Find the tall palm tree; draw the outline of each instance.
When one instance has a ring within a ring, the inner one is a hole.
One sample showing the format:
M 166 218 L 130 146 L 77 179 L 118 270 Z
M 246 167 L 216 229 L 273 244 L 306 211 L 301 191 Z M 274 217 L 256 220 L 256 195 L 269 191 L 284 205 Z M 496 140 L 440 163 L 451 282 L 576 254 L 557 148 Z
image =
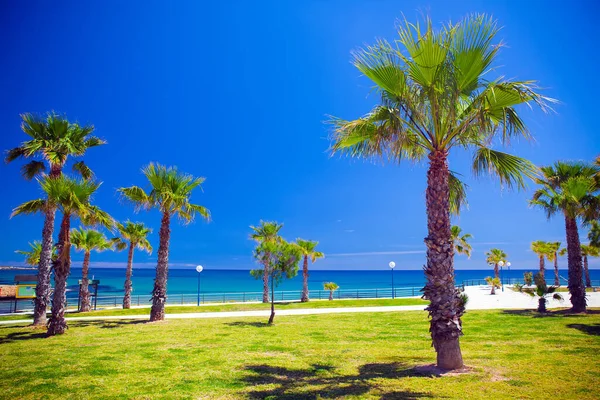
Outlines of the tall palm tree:
M 84 229 L 82 228 L 78 230 L 76 229 L 71 230 L 70 236 L 72 245 L 78 250 L 84 252 L 84 258 L 82 268 L 82 282 L 79 295 L 81 300 L 79 311 L 82 312 L 89 312 L 91 309 L 91 305 L 89 289 L 89 281 L 88 279 L 91 251 L 101 252 L 113 248 L 113 242 L 108 240 L 103 233 L 93 229 Z
M 592 287 L 591 282 L 589 270 L 588 260 L 588 256 L 591 257 L 596 257 L 600 256 L 600 248 L 591 245 L 587 245 L 581 244 L 581 250 L 583 259 L 583 263 L 585 282 L 586 287 Z
M 545 285 L 545 259 L 549 254 L 550 250 L 547 242 L 543 241 L 535 241 L 531 243 L 531 249 L 539 258 L 539 273 L 540 279 L 544 280 Z
M 259 226 L 249 226 L 253 231 L 250 235 L 250 239 L 251 239 L 257 242 L 259 246 L 265 243 L 272 243 L 279 240 L 279 232 L 284 225 L 276 222 L 264 221 L 261 220 Z M 263 282 L 263 303 L 269 303 L 269 280 L 268 267 L 265 263 L 263 266 L 263 274 L 262 278 Z M 262 262 L 266 263 L 269 257 L 267 253 Z
M 461 254 L 467 255 L 468 258 L 470 258 L 472 251 L 472 246 L 467 242 L 472 238 L 471 234 L 467 233 L 463 235 L 462 230 L 459 226 L 455 225 L 451 227 L 451 239 L 456 253 Z
M 488 252 L 486 252 L 486 262 L 491 265 L 494 265 L 494 274 L 495 274 L 494 278 L 499 278 L 499 263 L 501 262 L 506 263 L 507 255 L 503 250 L 497 248 L 493 248 Z
M 134 186 L 118 189 L 121 194 L 135 205 L 137 209 L 158 209 L 162 215 L 159 239 L 158 259 L 154 287 L 152 293 L 152 305 L 150 317 L 150 321 L 164 320 L 164 309 L 167 295 L 168 262 L 170 234 L 170 224 L 172 216 L 177 216 L 182 223 L 187 224 L 193 221 L 194 217 L 198 214 L 208 221 L 211 215 L 207 208 L 190 202 L 192 191 L 200 187 L 206 178 L 197 177 L 179 172 L 176 167 L 166 167 L 160 164 L 150 163 L 141 170 L 149 183 L 148 192 L 139 186 Z
M 27 179 L 31 179 L 49 169 L 49 178 L 53 179 L 60 176 L 69 157 L 82 157 L 89 148 L 107 143 L 92 134 L 94 126 L 81 126 L 76 123 L 71 123 L 64 117 L 49 112 L 45 117 L 27 113 L 21 115 L 22 122 L 21 130 L 31 138 L 24 142 L 18 147 L 8 150 L 5 160 L 8 163 L 21 158 L 33 159 L 22 167 L 22 174 Z M 42 248 L 38 269 L 33 326 L 39 326 L 46 325 L 46 311 L 49 298 L 51 260 L 52 262 L 53 235 L 56 209 L 49 200 L 48 206 L 44 211 L 44 223 L 42 233 Z M 73 165 L 73 169 L 85 178 L 90 178 L 92 173 L 82 160 Z
M 15 252 L 19 254 L 25 255 L 25 263 L 30 266 L 34 267 L 38 267 L 42 249 L 42 243 L 37 240 L 30 244 L 29 242 L 30 250 L 16 250 Z M 52 258 L 56 257 L 56 249 L 54 246 L 53 249 Z
M 560 280 L 558 264 L 558 257 L 560 249 L 561 242 L 547 242 L 548 255 L 549 259 L 553 261 L 554 265 L 554 286 L 560 286 Z
M 74 180 L 62 175 L 52 179 L 47 177 L 40 180 L 42 188 L 46 195 L 45 198 L 29 201 L 20 205 L 13 210 L 13 215 L 38 213 L 47 209 L 48 203 L 52 202 L 62 214 L 62 218 L 57 245 L 57 256 L 53 263 L 55 285 L 52 302 L 52 316 L 48 324 L 48 335 L 63 334 L 67 326 L 64 316 L 66 305 L 66 284 L 70 271 L 71 260 L 70 255 L 71 246 L 70 233 L 71 217 L 78 217 L 83 220 L 89 225 L 99 224 L 110 228 L 114 222 L 110 216 L 96 206 L 91 205 L 91 198 L 101 184 L 87 180 Z
M 132 279 L 132 268 L 134 249 L 136 248 L 148 252 L 148 254 L 152 254 L 152 247 L 146 237 L 153 231 L 142 223 L 128 221 L 124 224 L 117 224 L 117 228 L 121 238 L 116 238 L 116 245 L 117 249 L 122 250 L 129 246 L 125 283 L 124 286 L 124 290 L 123 309 L 130 309 L 131 305 Z
M 354 65 L 375 84 L 375 88 L 381 96 L 381 103 L 363 117 L 356 120 L 331 119 L 334 126 L 332 150 L 358 157 L 380 157 L 396 163 L 404 159 L 416 161 L 428 159 L 426 200 L 428 235 L 425 241 L 427 247 L 426 284 L 423 290 L 425 298 L 429 299 L 430 330 L 434 347 L 437 352 L 437 365 L 445 369 L 455 369 L 463 366 L 459 342 L 462 331 L 461 317 L 464 312 L 464 304 L 455 286 L 451 234 L 450 211 L 457 211 L 465 198 L 464 184 L 448 169 L 448 154 L 455 148 L 473 150 L 473 169 L 475 174 L 488 173 L 497 175 L 503 186 L 523 188 L 526 176 L 534 176 L 537 168 L 527 160 L 493 149 L 492 143 L 508 144 L 511 139 L 519 136 L 530 137 L 524 121 L 520 117 L 516 107 L 525 104 L 537 104 L 545 110 L 549 100 L 536 92 L 537 88 L 533 82 L 487 78 L 486 73 L 493 69 L 500 45 L 493 42 L 499 29 L 495 21 L 483 15 L 471 15 L 456 23 L 435 31 L 429 18 L 424 25 L 405 22 L 398 28 L 399 37 L 392 45 L 384 40 L 354 53 Z
M 315 250 L 319 242 L 315 241 L 311 241 L 305 240 L 298 238 L 296 242 L 302 253 L 303 257 L 303 288 L 301 298 L 301 302 L 309 302 L 308 277 L 309 277 L 308 270 L 308 259 L 310 258 L 313 264 L 317 259 L 325 257 L 323 253 Z
M 582 260 L 578 226 L 578 220 L 588 221 L 598 217 L 599 204 L 600 200 L 594 195 L 598 190 L 597 176 L 600 172 L 600 167 L 580 162 L 563 162 L 559 161 L 553 165 L 540 168 L 544 176 L 535 180 L 541 187 L 536 190 L 530 203 L 543 209 L 548 219 L 559 213 L 563 214 L 565 220 L 568 260 L 568 285 L 573 312 L 586 312 L 586 305 L 585 289 L 582 279 Z

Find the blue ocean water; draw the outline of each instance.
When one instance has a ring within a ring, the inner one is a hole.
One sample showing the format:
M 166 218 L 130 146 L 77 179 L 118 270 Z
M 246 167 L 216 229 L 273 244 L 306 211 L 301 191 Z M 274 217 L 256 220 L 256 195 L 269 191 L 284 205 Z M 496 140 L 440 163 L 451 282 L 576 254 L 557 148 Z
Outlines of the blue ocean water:
M 309 290 L 322 290 L 324 282 L 335 282 L 343 289 L 359 289 L 392 288 L 392 270 L 348 270 L 344 271 L 334 270 L 310 270 L 309 283 Z M 262 281 L 254 279 L 247 270 L 205 270 L 200 275 L 202 293 L 258 292 L 262 291 Z M 95 268 L 90 268 L 90 278 L 100 279 L 98 296 L 113 296 L 122 294 L 125 276 L 125 269 L 107 268 Z M 168 281 L 168 294 L 188 294 L 197 293 L 198 273 L 193 269 L 170 269 Z M 422 287 L 426 281 L 421 270 L 404 270 L 396 268 L 393 272 L 394 287 Z M 155 273 L 155 269 L 134 269 L 133 276 L 134 294 L 147 295 L 152 291 Z M 456 270 L 456 283 L 460 284 L 466 280 L 481 280 L 493 274 L 491 270 Z M 302 290 L 302 276 L 301 271 L 295 278 L 283 281 L 277 286 L 277 290 L 292 291 Z M 35 271 L 15 270 L 0 270 L 0 284 L 11 284 L 15 275 L 35 273 Z M 73 268 L 68 281 L 68 290 L 76 292 L 82 269 Z M 523 270 L 503 270 L 503 279 L 523 277 Z M 590 270 L 592 280 L 600 280 L 600 270 Z M 545 272 L 548 280 L 553 281 L 554 271 L 549 269 Z M 567 270 L 560 270 L 560 276 L 567 278 Z

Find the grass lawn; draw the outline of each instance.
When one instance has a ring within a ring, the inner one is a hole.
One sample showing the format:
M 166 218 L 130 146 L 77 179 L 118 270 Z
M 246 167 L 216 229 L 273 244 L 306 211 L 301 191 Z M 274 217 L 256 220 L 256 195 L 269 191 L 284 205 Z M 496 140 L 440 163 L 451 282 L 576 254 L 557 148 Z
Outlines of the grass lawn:
M 491 311 L 469 311 L 464 318 L 465 336 L 462 340 L 463 355 L 472 373 L 438 377 L 424 376 L 414 367 L 434 362 L 435 353 L 430 345 L 426 312 L 405 312 L 288 316 L 276 317 L 274 326 L 264 325 L 265 318 L 175 320 L 151 324 L 143 321 L 73 322 L 65 335 L 49 338 L 33 328 L 0 326 L 0 393 L 6 399 L 157 399 L 314 399 L 323 398 L 366 399 L 412 399 L 431 398 L 464 399 L 516 398 L 525 399 L 596 399 L 600 397 L 600 309 L 585 315 L 569 315 L 556 312 L 542 318 L 530 311 Z
M 276 310 L 293 309 L 320 308 L 357 307 L 378 306 L 392 306 L 425 305 L 430 302 L 417 298 L 401 298 L 399 299 L 375 299 L 353 300 L 314 300 L 305 303 L 297 302 L 278 302 L 275 306 Z M 234 303 L 230 304 L 193 306 L 166 306 L 166 314 L 181 313 L 214 312 L 264 310 L 270 309 L 270 304 L 258 303 Z M 137 315 L 150 314 L 150 307 L 122 310 L 124 309 L 115 309 L 99 310 L 87 313 L 81 313 L 75 312 L 67 314 L 67 317 L 98 316 L 129 315 Z M 0 316 L 0 321 L 9 320 L 33 319 L 31 315 L 21 315 Z

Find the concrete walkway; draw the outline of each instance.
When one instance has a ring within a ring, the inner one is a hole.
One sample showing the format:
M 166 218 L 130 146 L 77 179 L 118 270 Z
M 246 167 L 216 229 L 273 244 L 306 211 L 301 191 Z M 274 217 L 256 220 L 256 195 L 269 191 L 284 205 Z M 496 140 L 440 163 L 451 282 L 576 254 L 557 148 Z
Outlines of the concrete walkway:
M 501 289 L 496 289 L 496 295 L 490 295 L 490 286 L 471 286 L 464 289 L 469 298 L 467 305 L 467 310 L 489 309 L 537 309 L 538 300 L 525 294 L 515 292 L 506 285 L 503 293 Z M 425 309 L 426 305 L 404 306 L 351 307 L 275 310 L 277 316 L 307 315 L 349 313 L 365 313 L 411 311 L 421 311 Z M 253 317 L 266 317 L 270 316 L 270 309 L 264 310 L 223 312 L 208 312 L 188 313 L 166 314 L 166 319 L 232 318 Z M 66 321 L 120 320 L 144 320 L 149 318 L 149 313 L 137 315 L 97 316 L 75 317 L 67 317 Z M 570 308 L 569 292 L 563 292 L 564 301 L 549 300 L 547 308 Z M 588 307 L 600 307 L 600 292 L 595 293 L 587 293 Z M 0 325 L 31 323 L 31 319 L 0 321 Z

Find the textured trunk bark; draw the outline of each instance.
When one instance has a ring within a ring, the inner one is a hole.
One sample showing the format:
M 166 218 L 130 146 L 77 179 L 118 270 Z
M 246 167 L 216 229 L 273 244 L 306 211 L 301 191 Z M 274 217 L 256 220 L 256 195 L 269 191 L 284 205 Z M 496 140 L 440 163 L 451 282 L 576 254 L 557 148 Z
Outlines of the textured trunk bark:
M 70 270 L 70 251 L 71 247 L 70 238 L 70 215 L 66 214 L 62 218 L 57 247 L 58 256 L 54 264 L 54 274 L 55 286 L 52 300 L 51 315 L 48 326 L 47 335 L 51 336 L 64 333 L 67 328 L 67 324 L 64 317 L 66 305 L 66 285 Z
M 333 300 L 333 296 L 334 292 L 332 291 L 330 291 L 329 298 L 330 302 L 331 301 Z
M 301 302 L 307 302 L 309 301 L 308 280 L 308 256 L 304 255 L 303 272 L 303 289 L 301 298 Z
M 453 244 L 451 238 L 451 230 L 449 210 L 449 188 L 448 183 L 449 171 L 447 161 L 447 152 L 435 151 L 429 155 L 430 166 L 427 175 L 426 203 L 427 213 L 428 235 L 424 240 L 427 247 L 427 264 L 424 270 L 427 282 L 423 290 L 425 298 L 429 300 L 430 304 L 427 308 L 430 318 L 430 329 L 433 345 L 437 353 L 437 367 L 450 370 L 461 368 L 463 363 L 459 342 L 459 338 L 462 334 L 461 317 L 464 312 L 464 306 L 455 287 L 453 263 Z
M 495 286 L 496 285 L 492 284 L 491 291 L 490 295 L 491 293 L 491 295 L 495 295 Z
M 131 305 L 132 279 L 131 281 L 132 273 L 132 265 L 134 249 L 134 245 L 131 241 L 130 243 L 128 255 L 128 261 L 126 273 L 126 277 L 124 287 L 124 293 L 125 291 L 123 302 L 123 309 L 130 309 Z
M 161 223 L 161 227 L 159 232 L 160 240 L 158 254 L 158 258 L 154 288 L 152 294 L 152 304 L 150 318 L 150 322 L 164 320 L 164 310 L 167 297 L 168 262 L 170 231 L 170 214 L 164 211 Z
M 544 255 L 540 255 L 539 262 L 539 272 L 544 283 L 544 285 L 546 285 L 545 272 L 545 257 Z
M 498 278 L 499 280 L 499 267 L 497 262 L 494 267 L 494 270 L 495 278 Z
M 546 299 L 542 297 L 538 300 L 538 312 L 542 313 L 546 313 L 547 312 L 546 305 Z
M 265 260 L 263 263 L 264 272 L 263 273 L 263 303 L 268 303 L 269 301 L 269 253 L 265 253 Z
M 34 315 L 33 326 L 45 326 L 47 322 L 47 308 L 49 300 L 50 290 L 50 282 L 52 255 L 53 239 L 53 232 L 56 213 L 56 207 L 51 207 L 46 210 L 44 223 L 42 233 L 42 248 L 38 270 L 36 290 L 36 297 L 34 303 Z
M 275 315 L 274 302 L 274 286 L 273 277 L 271 274 L 271 313 L 268 322 L 268 324 L 272 324 L 274 320 Z
M 89 312 L 91 309 L 91 305 L 89 289 L 89 281 L 88 277 L 89 273 L 90 253 L 89 251 L 86 251 L 84 257 L 82 269 L 82 282 L 80 292 L 80 312 Z
M 586 312 L 586 304 L 585 289 L 582 278 L 582 258 L 577 223 L 575 219 L 565 215 L 568 261 L 568 286 L 571 297 L 572 309 L 573 312 Z
M 591 282 L 589 270 L 588 265 L 588 258 L 586 254 L 583 258 L 583 263 L 585 278 L 585 284 L 588 288 L 592 287 Z
M 556 251 L 554 254 L 554 272 L 555 276 L 554 281 L 554 286 L 560 286 L 559 272 L 558 265 L 558 255 Z

